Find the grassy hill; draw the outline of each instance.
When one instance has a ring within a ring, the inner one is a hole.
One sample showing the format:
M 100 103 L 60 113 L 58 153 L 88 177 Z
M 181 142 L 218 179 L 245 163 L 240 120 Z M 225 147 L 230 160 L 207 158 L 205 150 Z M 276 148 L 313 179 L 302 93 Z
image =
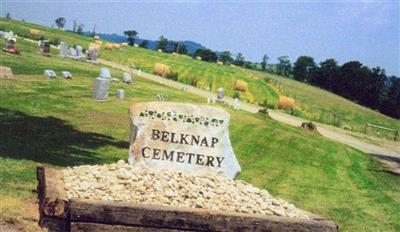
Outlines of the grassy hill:
M 238 79 L 246 81 L 249 85 L 249 92 L 240 94 L 243 100 L 257 104 L 266 101 L 273 106 L 277 104 L 279 95 L 286 95 L 296 98 L 296 109 L 293 113 L 304 118 L 342 127 L 358 132 L 362 132 L 366 122 L 400 130 L 400 121 L 386 116 L 380 113 L 361 106 L 348 100 L 324 90 L 282 77 L 236 67 L 223 66 L 193 59 L 189 56 L 161 53 L 151 50 L 134 47 L 130 47 L 117 50 L 101 50 L 101 58 L 123 64 L 134 66 L 148 72 L 152 72 L 155 63 L 163 63 L 171 66 L 174 71 L 179 73 L 178 81 L 185 83 L 194 78 L 199 80 L 197 86 L 201 88 L 210 88 L 214 93 L 219 86 L 224 88 L 228 96 L 233 96 L 234 92 L 233 87 L 234 81 Z M 46 38 L 51 40 L 58 39 L 66 42 L 71 45 L 79 44 L 86 48 L 91 41 L 90 37 L 82 36 L 69 32 L 62 32 L 58 30 L 34 24 L 18 21 L 7 21 L 2 19 L 0 22 L 0 30 L 12 30 L 22 36 L 37 39 L 42 35 Z M 385 133 L 384 131 L 375 131 L 373 136 L 379 136 L 389 138 L 393 138 L 392 134 Z M 38 29 L 42 32 L 37 36 L 32 36 L 28 30 L 32 28 Z M 335 118 L 335 114 L 340 115 L 340 124 Z
M 18 44 L 22 49 L 22 54 L 17 56 L 1 52 L 1 65 L 10 66 L 17 75 L 15 80 L 0 80 L 0 184 L 0 222 L 15 223 L 23 230 L 35 230 L 36 221 L 29 216 L 31 211 L 36 211 L 36 206 L 32 206 L 36 199 L 35 165 L 42 164 L 63 167 L 82 164 L 100 164 L 128 158 L 129 124 L 127 110 L 132 103 L 155 100 L 156 93 L 161 90 L 169 101 L 203 104 L 204 99 L 140 78 L 135 78 L 133 84 L 112 83 L 110 100 L 106 102 L 97 102 L 90 100 L 92 88 L 100 67 L 95 65 L 59 58 L 53 50 L 53 57 L 43 57 L 36 54 L 37 45 L 27 41 L 18 40 Z M 269 190 L 273 195 L 284 198 L 301 208 L 329 218 L 337 222 L 343 231 L 400 231 L 400 178 L 381 171 L 375 159 L 358 151 L 310 132 L 284 125 L 264 116 L 234 110 L 224 107 L 231 115 L 230 134 L 233 147 L 243 171 L 238 177 L 259 187 Z M 70 70 L 75 77 L 71 80 L 58 79 L 50 80 L 42 75 L 44 68 L 54 68 L 58 73 L 62 70 Z M 127 99 L 117 100 L 114 94 L 117 88 L 125 88 Z M 111 69 L 112 75 L 120 77 L 121 72 Z M 154 56 L 168 57 L 167 55 L 149 52 Z M 127 51 L 134 53 L 136 48 L 131 48 Z M 244 74 L 249 71 L 241 70 Z

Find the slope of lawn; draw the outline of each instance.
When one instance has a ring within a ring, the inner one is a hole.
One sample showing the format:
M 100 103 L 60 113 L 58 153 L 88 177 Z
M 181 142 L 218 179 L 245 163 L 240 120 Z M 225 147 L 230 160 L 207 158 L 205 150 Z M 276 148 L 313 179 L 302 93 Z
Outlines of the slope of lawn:
M 37 221 L 28 215 L 31 210 L 36 211 L 38 207 L 32 204 L 36 199 L 36 187 L 35 166 L 41 164 L 62 167 L 84 164 L 99 164 L 112 162 L 127 158 L 129 135 L 128 107 L 135 102 L 154 101 L 157 92 L 162 91 L 168 101 L 185 102 L 203 104 L 204 99 L 136 77 L 132 85 L 112 82 L 109 101 L 105 102 L 97 102 L 90 100 L 94 80 L 101 66 L 54 57 L 42 57 L 35 54 L 35 45 L 28 42 L 19 43 L 25 50 L 21 55 L 15 56 L 1 52 L 1 65 L 11 66 L 17 75 L 15 80 L 0 80 L 0 185 L 0 223 L 16 224 L 23 231 L 35 231 Z M 284 125 L 263 116 L 225 108 L 231 114 L 230 135 L 233 147 L 242 169 L 239 178 L 270 191 L 274 195 L 283 198 L 306 210 L 331 219 L 338 223 L 342 231 L 400 231 L 400 178 L 381 171 L 377 162 L 371 157 L 346 146 L 324 138 L 317 134 Z M 54 68 L 58 72 L 64 69 L 72 71 L 73 80 L 56 79 L 50 80 L 41 75 L 45 67 Z M 124 100 L 116 100 L 114 92 L 119 88 L 124 88 L 127 98 Z M 120 76 L 118 72 L 111 70 L 113 75 Z
M 344 127 L 349 127 L 354 131 L 363 132 L 364 130 L 365 123 L 370 123 L 394 129 L 400 130 L 400 120 L 389 117 L 378 112 L 357 104 L 342 97 L 325 90 L 309 85 L 290 79 L 270 74 L 266 74 L 252 71 L 247 72 L 266 77 L 268 82 L 276 88 L 283 95 L 291 96 L 296 99 L 296 104 L 298 108 L 298 116 L 323 123 Z M 393 139 L 393 132 L 388 132 L 381 130 L 377 131 L 373 131 L 375 136 L 384 137 L 389 139 Z M 340 124 L 336 125 L 337 122 L 334 116 L 335 112 L 340 115 Z
M 305 84 L 278 76 L 245 69 L 237 67 L 233 67 L 223 66 L 193 59 L 191 57 L 183 55 L 174 55 L 136 47 L 130 47 L 112 51 L 101 49 L 101 58 L 127 65 L 132 65 L 147 72 L 152 72 L 155 63 L 163 63 L 171 66 L 172 70 L 179 73 L 178 81 L 186 83 L 193 78 L 198 80 L 197 86 L 201 88 L 210 88 L 211 91 L 215 92 L 217 88 L 222 87 L 226 90 L 226 95 L 231 96 L 234 94 L 233 86 L 236 79 L 243 80 L 248 83 L 250 91 L 247 93 L 241 93 L 241 99 L 258 104 L 266 100 L 271 105 L 276 105 L 278 99 L 278 95 L 287 95 L 296 98 L 296 109 L 293 113 L 304 118 L 341 127 L 359 132 L 363 132 L 365 123 L 371 123 L 395 129 L 400 129 L 400 121 L 386 116 L 377 112 L 364 107 L 324 90 Z M 8 20 L 0 19 L 0 30 L 12 30 L 20 35 L 35 39 L 37 39 L 42 35 L 48 39 L 53 39 L 57 38 L 71 45 L 79 44 L 86 48 L 92 39 L 89 37 L 79 35 L 69 32 L 64 32 L 47 27 L 20 21 Z M 393 134 L 382 131 L 372 131 L 373 135 L 388 138 L 393 138 Z M 40 34 L 36 36 L 32 36 L 29 31 L 31 28 L 40 29 Z M 339 114 L 341 119 L 339 124 L 335 119 L 334 114 Z

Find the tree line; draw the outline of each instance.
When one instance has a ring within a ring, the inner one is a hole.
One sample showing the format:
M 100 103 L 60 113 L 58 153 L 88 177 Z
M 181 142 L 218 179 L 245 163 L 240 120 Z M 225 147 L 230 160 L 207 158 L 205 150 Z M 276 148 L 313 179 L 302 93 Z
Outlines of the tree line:
M 317 64 L 311 56 L 300 56 L 293 65 L 292 75 L 295 80 L 307 83 L 324 89 L 346 98 L 364 106 L 377 110 L 389 116 L 396 118 L 400 118 L 400 78 L 393 76 L 387 76 L 384 69 L 377 67 L 370 68 L 357 61 L 351 61 L 347 62 L 342 65 L 338 65 L 337 61 L 333 59 L 328 59 Z

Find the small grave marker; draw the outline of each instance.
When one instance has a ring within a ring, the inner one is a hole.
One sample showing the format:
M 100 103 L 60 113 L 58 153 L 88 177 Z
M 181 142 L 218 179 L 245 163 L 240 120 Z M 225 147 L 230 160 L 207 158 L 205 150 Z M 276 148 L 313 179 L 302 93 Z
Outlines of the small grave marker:
M 134 105 L 130 108 L 131 130 L 131 143 L 129 151 L 129 163 L 143 162 L 153 168 L 170 169 L 185 171 L 220 173 L 232 179 L 236 177 L 241 169 L 232 149 L 229 137 L 229 125 L 230 115 L 224 110 L 206 106 L 177 103 L 155 102 L 139 103 Z
M 132 78 L 130 73 L 126 72 L 124 72 L 123 75 L 123 82 L 129 84 L 132 82 Z
M 72 74 L 68 71 L 62 71 L 61 74 L 62 77 L 67 79 L 71 79 L 72 78 Z
M 49 78 L 56 78 L 56 73 L 52 70 L 45 70 L 44 73 L 45 76 Z
M 116 96 L 117 98 L 122 100 L 123 98 L 124 100 L 124 90 L 122 89 L 118 89 L 116 92 Z

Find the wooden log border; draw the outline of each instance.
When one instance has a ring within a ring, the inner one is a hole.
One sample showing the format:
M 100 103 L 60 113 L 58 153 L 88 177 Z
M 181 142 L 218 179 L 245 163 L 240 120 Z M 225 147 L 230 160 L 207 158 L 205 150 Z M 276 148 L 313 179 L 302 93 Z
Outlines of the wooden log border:
M 264 231 L 268 232 L 279 231 L 319 231 L 334 232 L 338 231 L 338 225 L 332 221 L 324 219 L 309 213 L 311 219 L 303 219 L 273 216 L 269 216 L 258 214 L 250 214 L 201 209 L 181 208 L 158 205 L 144 204 L 124 203 L 78 199 L 74 199 L 68 200 L 62 179 L 62 172 L 58 169 L 40 166 L 37 168 L 38 190 L 40 218 L 39 224 L 47 228 L 51 231 L 144 231 L 160 231 L 164 232 L 183 231 Z

